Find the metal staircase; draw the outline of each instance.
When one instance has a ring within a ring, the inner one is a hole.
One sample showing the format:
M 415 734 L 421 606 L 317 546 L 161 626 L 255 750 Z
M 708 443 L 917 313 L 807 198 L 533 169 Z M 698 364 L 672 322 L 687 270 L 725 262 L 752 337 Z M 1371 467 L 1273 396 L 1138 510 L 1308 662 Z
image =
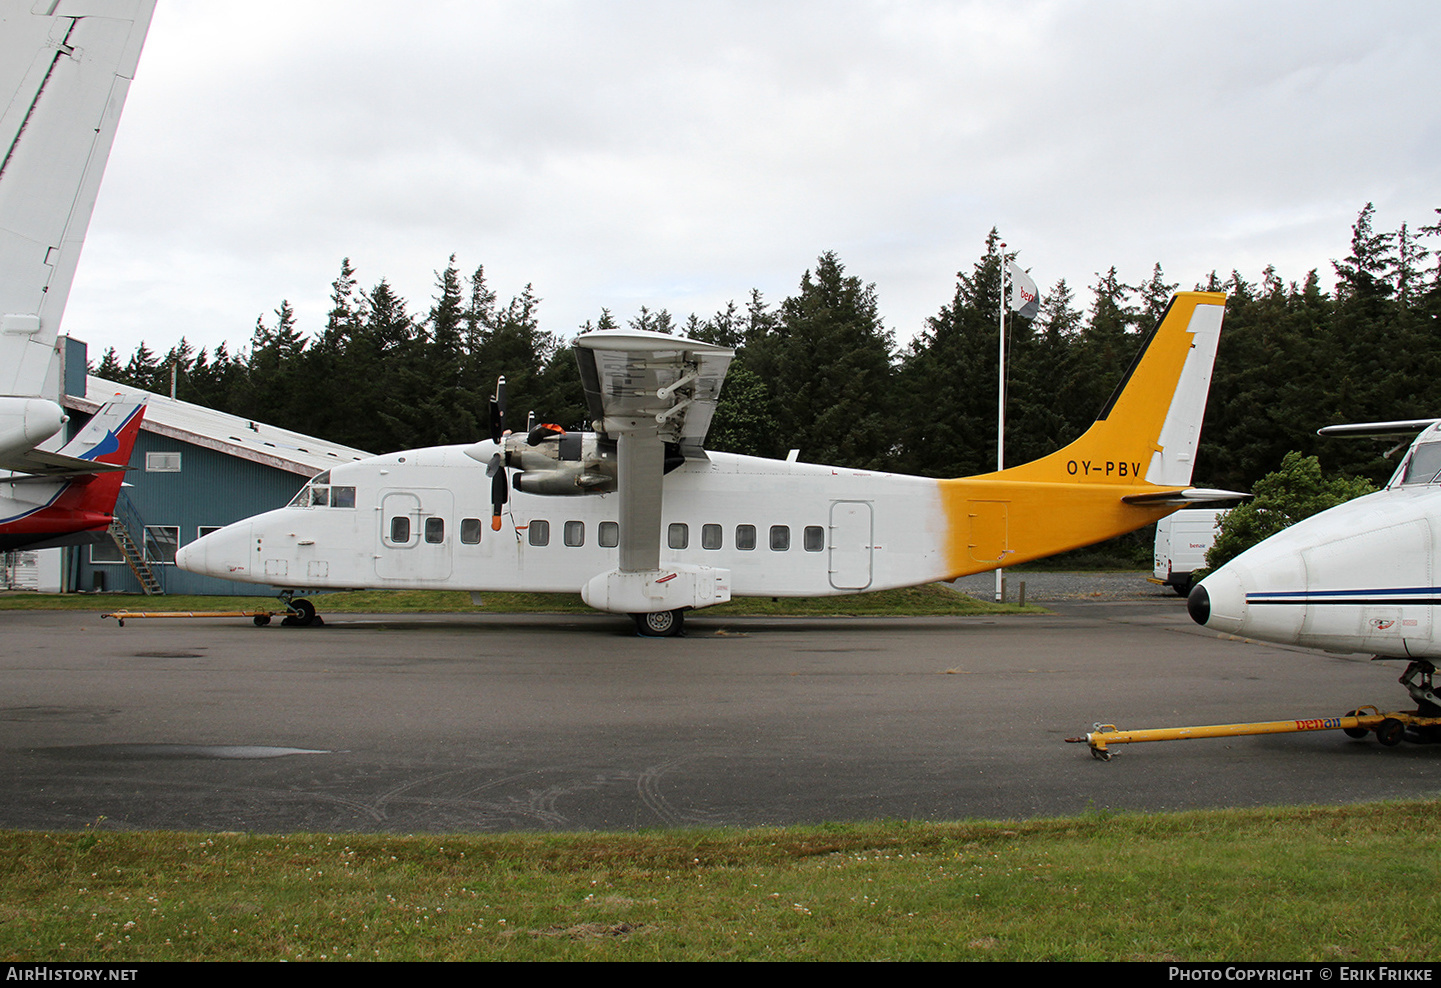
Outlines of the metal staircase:
M 117 500 L 108 532 L 127 564 L 136 577 L 146 595 L 159 595 L 165 592 L 156 572 L 145 559 L 142 545 L 136 543 L 131 531 L 144 532 L 144 526 L 133 506 L 122 493 Z

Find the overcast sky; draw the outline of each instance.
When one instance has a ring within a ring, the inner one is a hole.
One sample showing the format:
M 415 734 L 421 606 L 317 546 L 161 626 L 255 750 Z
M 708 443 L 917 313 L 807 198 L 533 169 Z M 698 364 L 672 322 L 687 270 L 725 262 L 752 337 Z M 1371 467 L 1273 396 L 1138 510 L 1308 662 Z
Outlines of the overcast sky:
M 364 0 L 159 0 L 99 198 L 62 330 L 89 342 L 94 361 L 111 345 L 126 358 L 141 339 L 160 352 L 184 336 L 198 346 L 247 345 L 257 318 L 290 299 L 307 334 L 323 327 L 330 285 L 347 255 L 366 289 L 384 278 L 422 314 L 450 253 L 465 274 L 482 264 L 502 302 L 533 283 L 543 328 L 568 336 L 607 307 L 623 322 L 643 306 L 705 316 L 758 288 L 773 303 L 792 293 L 819 253 L 834 249 L 852 274 L 876 285 L 885 325 L 905 341 L 953 295 L 956 271 L 970 270 L 995 226 L 1044 290 L 1065 277 L 1085 305 L 1097 274 L 1114 264 L 1125 283 L 1146 281 L 1155 263 L 1186 289 L 1215 269 L 1256 279 L 1268 262 L 1290 281 L 1317 267 L 1328 290 L 1359 209 L 1374 201 L 1378 230 L 1435 223 L 1441 190 L 1441 5 L 1430 2 L 1016 2 L 857 2 L 809 0 L 436 2 Z

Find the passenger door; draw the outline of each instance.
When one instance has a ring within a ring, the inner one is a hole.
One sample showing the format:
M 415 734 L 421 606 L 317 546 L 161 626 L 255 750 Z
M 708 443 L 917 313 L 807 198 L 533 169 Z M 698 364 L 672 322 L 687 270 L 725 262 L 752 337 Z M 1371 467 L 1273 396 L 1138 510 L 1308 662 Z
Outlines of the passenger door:
M 405 491 L 389 490 L 381 493 L 379 545 L 376 561 L 377 575 L 383 579 L 425 582 L 444 580 L 450 576 L 452 569 L 451 547 L 456 534 L 452 531 L 453 499 L 450 491 L 443 489 L 418 489 Z

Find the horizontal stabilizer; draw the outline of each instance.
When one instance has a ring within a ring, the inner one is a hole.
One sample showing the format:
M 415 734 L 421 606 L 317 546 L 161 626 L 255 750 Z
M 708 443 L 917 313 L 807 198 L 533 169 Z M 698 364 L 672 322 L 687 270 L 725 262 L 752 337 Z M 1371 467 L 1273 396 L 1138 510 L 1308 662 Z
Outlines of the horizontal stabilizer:
M 1230 491 L 1220 489 L 1188 488 L 1183 490 L 1175 491 L 1149 492 L 1124 496 L 1121 501 L 1132 504 L 1154 504 L 1186 506 L 1199 504 L 1245 499 L 1253 496 L 1249 493 Z
M 1 466 L 30 476 L 11 480 L 35 479 L 40 480 L 105 473 L 125 470 L 144 411 L 143 402 L 113 402 L 104 405 L 76 436 L 59 451 L 31 450 L 8 458 Z

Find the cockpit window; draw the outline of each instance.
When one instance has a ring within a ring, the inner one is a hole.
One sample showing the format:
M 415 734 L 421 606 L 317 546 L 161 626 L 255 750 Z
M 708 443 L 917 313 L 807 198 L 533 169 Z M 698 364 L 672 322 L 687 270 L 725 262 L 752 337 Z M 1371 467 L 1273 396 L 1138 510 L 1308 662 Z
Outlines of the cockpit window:
M 1402 480 L 1403 485 L 1428 484 L 1434 482 L 1441 470 L 1441 441 L 1419 444 L 1412 452 L 1407 462 Z
M 329 475 L 328 471 L 308 483 L 290 502 L 290 507 L 324 507 L 355 508 L 356 488 L 352 486 L 327 486 L 321 482 L 322 478 L 328 479 Z

